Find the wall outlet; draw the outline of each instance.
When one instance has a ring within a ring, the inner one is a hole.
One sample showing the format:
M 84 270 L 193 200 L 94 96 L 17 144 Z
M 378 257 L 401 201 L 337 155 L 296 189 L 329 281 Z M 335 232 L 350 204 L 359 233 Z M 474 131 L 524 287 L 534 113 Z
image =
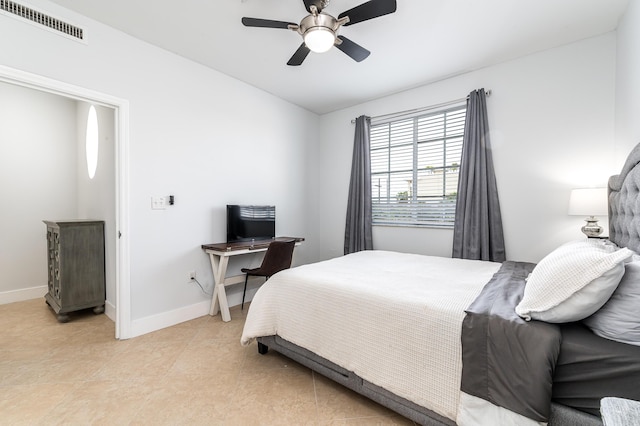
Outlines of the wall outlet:
M 188 277 L 189 281 L 192 281 L 196 279 L 196 271 L 191 271 L 188 273 Z
M 168 197 L 158 196 L 153 196 L 155 197 L 151 197 L 151 208 L 154 210 L 165 210 L 168 204 Z

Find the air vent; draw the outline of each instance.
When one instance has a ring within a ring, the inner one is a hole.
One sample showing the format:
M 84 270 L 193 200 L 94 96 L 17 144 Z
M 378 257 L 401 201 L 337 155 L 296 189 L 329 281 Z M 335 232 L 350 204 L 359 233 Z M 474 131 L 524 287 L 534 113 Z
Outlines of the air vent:
M 84 30 L 77 26 L 73 25 L 31 8 L 9 0 L 0 0 L 0 10 L 10 15 L 31 21 L 31 22 L 45 27 L 55 32 L 72 38 L 78 40 L 84 41 Z

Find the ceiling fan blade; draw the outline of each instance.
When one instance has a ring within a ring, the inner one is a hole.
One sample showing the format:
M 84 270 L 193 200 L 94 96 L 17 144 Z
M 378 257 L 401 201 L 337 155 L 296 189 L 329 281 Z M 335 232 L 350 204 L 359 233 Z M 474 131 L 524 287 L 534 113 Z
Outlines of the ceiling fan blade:
M 346 11 L 339 15 L 338 19 L 348 16 L 350 21 L 343 26 L 347 26 L 385 15 L 396 12 L 396 0 L 371 0 L 367 2 Z
M 270 20 L 264 19 L 243 17 L 242 22 L 245 26 L 252 27 L 274 28 L 285 29 L 289 29 L 289 25 L 297 25 L 297 24 L 281 21 Z
M 341 35 L 337 37 L 343 42 L 335 45 L 337 48 L 349 56 L 357 62 L 361 62 L 369 56 L 371 52 L 343 36 Z
M 304 42 L 303 42 L 294 54 L 287 63 L 287 65 L 292 66 L 297 66 L 301 65 L 311 50 L 306 46 Z

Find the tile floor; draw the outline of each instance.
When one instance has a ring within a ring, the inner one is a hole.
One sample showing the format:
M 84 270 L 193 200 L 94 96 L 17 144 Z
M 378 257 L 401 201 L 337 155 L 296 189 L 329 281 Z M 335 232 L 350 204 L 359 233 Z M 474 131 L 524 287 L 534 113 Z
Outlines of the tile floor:
M 129 340 L 114 340 L 114 324 L 104 315 L 94 315 L 91 311 L 73 314 L 71 322 L 60 325 L 42 298 L 0 306 L 0 425 L 303 425 L 414 425 L 414 423 L 272 351 L 264 356 L 258 354 L 255 343 L 248 347 L 241 347 L 239 340 L 244 322 L 244 312 L 232 307 L 232 321 L 224 324 L 219 317 L 207 316 Z

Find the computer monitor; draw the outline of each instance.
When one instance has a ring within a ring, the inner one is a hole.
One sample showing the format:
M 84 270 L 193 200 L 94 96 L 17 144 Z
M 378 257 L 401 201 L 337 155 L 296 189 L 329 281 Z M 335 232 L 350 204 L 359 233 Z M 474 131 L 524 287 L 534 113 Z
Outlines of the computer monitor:
M 227 243 L 269 239 L 275 238 L 275 206 L 271 205 L 227 205 Z

